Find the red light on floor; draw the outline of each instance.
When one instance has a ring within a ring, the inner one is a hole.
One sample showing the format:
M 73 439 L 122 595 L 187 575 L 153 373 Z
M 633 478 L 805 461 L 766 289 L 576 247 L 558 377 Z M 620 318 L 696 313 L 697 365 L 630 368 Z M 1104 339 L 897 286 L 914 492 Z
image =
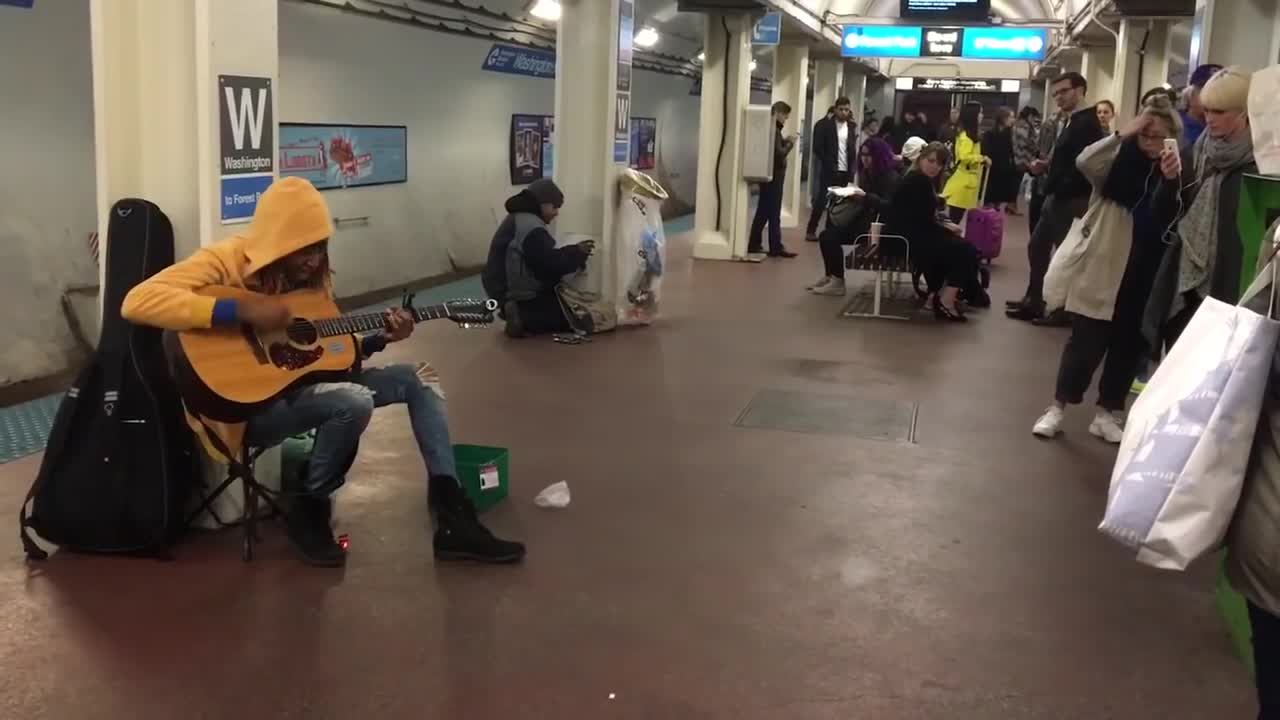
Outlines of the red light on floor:
M 348 550 L 350 545 L 350 540 L 348 534 L 343 534 L 338 536 L 337 541 L 338 545 L 344 552 Z

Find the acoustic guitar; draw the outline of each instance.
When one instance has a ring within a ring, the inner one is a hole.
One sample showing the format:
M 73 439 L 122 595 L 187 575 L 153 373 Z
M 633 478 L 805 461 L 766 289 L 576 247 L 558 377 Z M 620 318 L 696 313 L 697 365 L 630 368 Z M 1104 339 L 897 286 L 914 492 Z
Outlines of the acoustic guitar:
M 355 335 L 385 328 L 384 313 L 343 314 L 324 290 L 302 290 L 273 296 L 289 309 L 294 317 L 286 329 L 262 334 L 247 325 L 164 333 L 164 344 L 175 382 L 189 410 L 219 422 L 241 422 L 256 414 L 286 391 L 302 383 L 346 380 L 362 359 Z M 437 305 L 409 308 L 415 322 L 444 319 L 453 321 L 463 328 L 492 324 L 497 306 L 495 299 L 478 300 L 453 300 Z M 256 296 L 253 292 L 231 287 L 213 286 L 196 291 L 203 296 L 237 300 Z

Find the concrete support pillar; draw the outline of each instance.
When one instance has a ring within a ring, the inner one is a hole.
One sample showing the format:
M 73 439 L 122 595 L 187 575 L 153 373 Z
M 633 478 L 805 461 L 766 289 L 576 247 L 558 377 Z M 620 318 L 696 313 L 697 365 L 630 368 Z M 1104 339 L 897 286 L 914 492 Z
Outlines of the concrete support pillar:
M 1088 83 L 1088 88 L 1086 100 L 1088 104 L 1093 104 L 1103 100 L 1110 100 L 1114 103 L 1115 99 L 1112 95 L 1114 91 L 1113 85 L 1116 62 L 1116 48 L 1111 46 L 1095 46 L 1084 49 L 1080 71 Z
M 847 67 L 844 74 L 844 89 L 842 94 L 850 99 L 854 120 L 861 127 L 866 105 L 867 85 L 867 75 L 858 68 Z M 892 113 L 891 109 L 886 115 Z
M 1142 70 L 1139 80 L 1139 94 L 1130 102 L 1135 108 L 1142 95 L 1152 88 L 1166 84 L 1169 78 L 1171 61 L 1174 56 L 1173 37 L 1173 21 L 1150 21 L 1149 26 L 1150 32 L 1147 41 Z
M 270 127 L 262 128 L 264 138 L 276 138 L 278 67 L 278 0 L 167 0 L 161 4 L 145 0 L 90 0 L 94 97 L 97 195 L 99 236 L 106 245 L 109 207 L 122 197 L 143 197 L 159 204 L 174 225 L 177 256 L 182 257 L 236 229 L 222 225 L 222 193 L 220 182 L 222 164 L 219 74 L 265 78 L 271 85 Z
M 699 259 L 729 260 L 746 258 L 750 220 L 748 216 L 749 186 L 742 176 L 743 109 L 750 103 L 750 71 L 753 18 L 747 14 L 708 13 L 706 17 L 701 102 L 694 256 Z
M 1121 128 L 1136 114 L 1141 97 L 1147 90 L 1165 83 L 1168 75 L 1170 35 L 1168 22 L 1125 18 L 1121 21 L 1113 77 L 1112 99 L 1117 111 L 1117 129 Z
M 556 139 L 554 179 L 567 198 L 555 225 L 560 238 L 581 235 L 597 240 L 596 268 L 602 269 L 600 290 L 609 295 L 615 286 L 612 233 L 618 171 L 629 164 L 629 130 L 634 0 L 562 0 L 557 36 L 557 67 L 555 83 L 555 119 Z
M 180 259 L 244 226 L 224 223 L 224 182 L 234 201 L 228 207 L 251 214 L 258 193 L 276 177 L 278 146 L 278 0 L 90 0 L 98 225 L 105 261 L 99 264 L 101 283 L 111 240 L 107 230 L 111 205 L 122 198 L 137 197 L 155 202 L 173 222 L 176 256 Z M 269 487 L 279 487 L 280 452 L 277 447 L 261 456 L 256 463 L 257 479 Z M 224 493 L 219 512 L 236 512 L 241 490 L 237 480 Z M 202 470 L 209 485 L 219 484 L 227 470 L 206 457 Z M 213 528 L 207 515 L 195 522 Z M 219 81 L 222 75 L 235 76 L 228 85 Z M 228 148 L 223 146 L 225 124 Z
M 1190 62 L 1191 72 L 1198 64 L 1215 63 L 1226 66 L 1238 64 L 1251 72 L 1280 61 L 1276 54 L 1280 51 L 1280 39 L 1276 39 L 1280 28 L 1275 0 L 1197 0 L 1193 29 Z
M 784 101 L 793 109 L 785 131 L 793 131 L 799 136 L 810 123 L 806 111 L 806 92 L 808 84 L 808 48 L 804 46 L 777 46 L 774 53 L 772 91 L 772 102 Z M 796 227 L 804 207 L 801 188 L 800 168 L 804 158 L 799 158 L 797 152 L 797 157 L 789 162 L 791 166 L 784 179 L 784 186 L 781 219 L 783 228 Z
M 844 80 L 844 62 L 840 60 L 819 60 L 814 63 L 813 98 L 813 115 L 810 119 L 812 124 L 825 115 L 827 109 L 834 105 L 835 101 L 840 95 Z

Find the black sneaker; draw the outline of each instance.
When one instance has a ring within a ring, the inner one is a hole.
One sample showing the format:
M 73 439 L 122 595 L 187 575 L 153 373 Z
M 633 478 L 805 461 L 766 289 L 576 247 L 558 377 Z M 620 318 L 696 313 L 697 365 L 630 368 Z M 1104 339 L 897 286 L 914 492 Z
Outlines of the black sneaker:
M 1005 310 L 1007 317 L 1014 319 L 1026 321 L 1034 321 L 1044 316 L 1045 310 L 1044 302 L 1027 302 L 1017 307 Z
M 1033 319 L 1032 321 L 1033 325 L 1044 327 L 1069 327 L 1072 325 L 1070 314 L 1063 309 L 1058 309 L 1041 318 Z
M 313 495 L 298 495 L 293 500 L 285 519 L 288 538 L 307 564 L 324 567 L 338 567 L 345 564 L 346 554 L 336 541 L 332 532 L 332 505 L 329 497 Z
M 522 543 L 503 540 L 496 537 L 479 521 L 475 507 L 453 478 L 433 477 L 429 487 L 429 503 L 436 517 L 436 530 L 433 541 L 435 559 L 444 561 L 467 560 L 485 563 L 502 564 L 520 562 L 527 551 Z

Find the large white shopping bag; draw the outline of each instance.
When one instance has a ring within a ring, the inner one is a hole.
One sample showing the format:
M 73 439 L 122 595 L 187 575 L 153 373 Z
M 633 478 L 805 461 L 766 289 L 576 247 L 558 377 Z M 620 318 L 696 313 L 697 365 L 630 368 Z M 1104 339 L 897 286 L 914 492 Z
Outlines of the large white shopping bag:
M 1106 512 L 1098 530 L 1137 550 L 1137 561 L 1158 568 L 1180 570 L 1221 543 L 1239 499 L 1280 330 L 1280 325 L 1265 315 L 1207 298 L 1131 409 L 1112 476 Z
M 1046 303 L 1046 310 L 1057 310 L 1065 307 L 1068 297 L 1070 287 L 1075 281 L 1082 266 L 1081 262 L 1089 249 L 1090 244 L 1089 217 L 1075 219 L 1064 241 L 1054 253 L 1044 279 L 1042 293 Z

